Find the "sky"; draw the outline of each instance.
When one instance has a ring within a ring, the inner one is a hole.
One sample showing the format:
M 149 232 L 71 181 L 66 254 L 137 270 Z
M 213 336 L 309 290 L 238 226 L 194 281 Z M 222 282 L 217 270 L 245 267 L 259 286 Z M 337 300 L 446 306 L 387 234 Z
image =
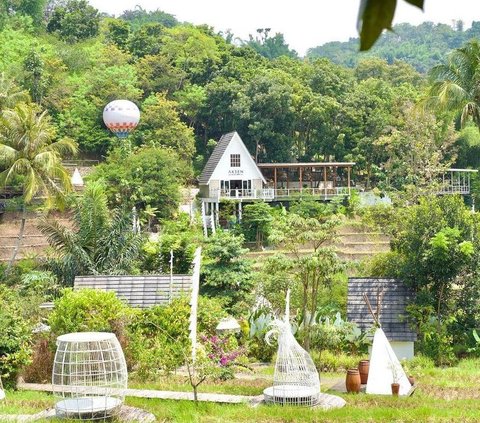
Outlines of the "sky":
M 89 0 L 91 4 L 102 12 L 118 16 L 125 10 L 134 8 L 137 4 L 147 10 L 159 9 L 175 16 L 179 21 L 212 26 L 218 31 L 230 30 L 237 37 L 247 40 L 249 34 L 256 34 L 256 28 L 271 28 L 272 35 L 278 32 L 283 33 L 287 44 L 301 55 L 305 54 L 308 49 L 332 41 L 346 41 L 351 37 L 357 37 L 356 24 L 359 0 L 240 0 L 236 1 L 222 0 Z M 472 21 L 480 21 L 480 0 L 425 0 L 425 12 L 401 0 L 399 0 L 394 23 L 406 22 L 417 25 L 424 21 L 451 24 L 453 20 L 463 20 L 466 29 L 471 26 Z

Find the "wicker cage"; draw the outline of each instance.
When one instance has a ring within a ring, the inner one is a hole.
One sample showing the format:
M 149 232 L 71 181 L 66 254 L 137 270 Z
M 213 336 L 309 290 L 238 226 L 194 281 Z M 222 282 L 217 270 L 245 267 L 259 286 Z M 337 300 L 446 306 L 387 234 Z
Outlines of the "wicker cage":
M 81 419 L 99 420 L 115 416 L 122 406 L 128 377 L 125 359 L 121 346 L 114 333 L 91 332 L 64 334 L 57 338 L 57 350 L 55 356 L 52 377 L 53 392 L 58 401 L 55 406 L 57 417 Z
M 267 343 L 273 334 L 277 334 L 278 338 L 278 349 L 274 373 L 273 386 L 264 390 L 264 398 L 266 403 L 286 405 L 313 406 L 318 403 L 320 395 L 320 381 L 319 374 L 310 356 L 298 343 L 294 337 L 291 330 L 290 324 L 281 320 L 275 320 L 272 325 L 275 327 L 267 334 Z

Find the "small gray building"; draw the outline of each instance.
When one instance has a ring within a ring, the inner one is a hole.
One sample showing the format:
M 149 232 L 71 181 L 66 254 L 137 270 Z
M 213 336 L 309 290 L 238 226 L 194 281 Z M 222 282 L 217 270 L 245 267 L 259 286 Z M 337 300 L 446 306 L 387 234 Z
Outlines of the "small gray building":
M 365 278 L 349 278 L 348 285 L 347 316 L 348 320 L 354 322 L 363 330 L 367 330 L 373 326 L 373 319 L 363 298 L 363 294 L 367 295 L 372 307 L 376 312 L 377 297 L 377 293 L 383 291 L 383 298 L 381 303 L 380 320 L 381 325 L 395 353 L 399 359 L 414 357 L 414 343 L 417 339 L 416 333 L 410 328 L 406 310 L 406 306 L 411 303 L 414 297 L 414 293 L 406 284 L 401 281 L 393 279 Z

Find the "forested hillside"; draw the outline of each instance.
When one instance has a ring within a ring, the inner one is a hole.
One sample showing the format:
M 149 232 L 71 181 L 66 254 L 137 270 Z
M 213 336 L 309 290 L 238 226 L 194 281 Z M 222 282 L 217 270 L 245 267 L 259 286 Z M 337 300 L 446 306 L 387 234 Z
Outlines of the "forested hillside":
M 426 73 L 433 66 L 441 62 L 452 49 L 458 48 L 471 39 L 480 37 L 480 22 L 473 22 L 472 27 L 465 30 L 462 21 L 456 21 L 453 26 L 428 22 L 415 26 L 405 23 L 395 25 L 393 31 L 384 34 L 370 51 L 358 55 L 359 38 L 352 38 L 347 42 L 331 42 L 309 49 L 307 57 L 312 58 L 325 57 L 337 64 L 355 68 L 360 59 L 374 57 L 385 59 L 390 65 L 396 60 L 401 60 L 408 63 L 421 73 Z
M 118 18 L 105 17 L 83 0 L 70 0 L 66 2 L 36 2 L 38 8 L 28 9 L 29 2 L 21 2 L 2 13 L 0 37 L 0 71 L 3 75 L 1 97 L 17 90 L 27 91 L 37 111 L 48 111 L 57 139 L 67 137 L 78 143 L 80 157 L 107 160 L 106 164 L 95 172 L 95 177 L 128 180 L 142 177 L 127 171 L 119 177 L 120 169 L 140 163 L 166 166 L 176 175 L 175 182 L 186 182 L 199 173 L 219 137 L 228 131 L 237 130 L 258 161 L 351 160 L 357 162 L 355 178 L 369 187 L 385 182 L 401 184 L 419 172 L 416 157 L 421 157 L 430 168 L 453 164 L 460 148 L 461 166 L 476 164 L 470 150 L 479 144 L 478 130 L 467 127 L 464 132 L 456 132 L 453 123 L 458 110 L 420 109 L 414 106 L 428 97 L 429 81 L 407 62 L 392 60 L 404 49 L 403 56 L 425 71 L 435 62 L 433 55 L 440 60 L 448 49 L 458 46 L 480 30 L 480 23 L 468 31 L 454 30 L 444 25 L 423 24 L 414 31 L 406 24 L 382 40 L 369 56 L 352 53 L 349 65 L 358 62 L 353 68 L 335 64 L 324 58 L 308 60 L 300 60 L 287 48 L 281 35 L 269 36 L 268 30 L 259 30 L 260 36 L 239 47 L 231 43 L 231 34 L 217 34 L 209 27 L 180 23 L 172 16 L 160 11 L 148 12 L 139 8 L 125 12 Z M 107 129 L 102 120 L 102 107 L 115 98 L 125 98 L 136 102 L 141 110 L 141 121 L 131 138 L 136 153 L 126 160 L 113 150 L 122 144 Z M 390 51 L 387 61 L 371 57 L 381 51 Z M 123 195 L 132 195 L 128 185 L 120 191 Z M 403 44 L 394 44 L 392 37 L 406 40 Z M 347 44 L 356 49 L 355 40 Z

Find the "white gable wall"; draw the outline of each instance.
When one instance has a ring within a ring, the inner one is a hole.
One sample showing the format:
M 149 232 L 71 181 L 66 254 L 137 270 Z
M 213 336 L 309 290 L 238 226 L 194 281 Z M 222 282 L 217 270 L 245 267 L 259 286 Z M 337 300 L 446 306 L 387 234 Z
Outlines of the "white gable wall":
M 253 160 L 238 134 L 235 133 L 225 151 L 217 166 L 211 176 L 210 181 L 218 180 L 264 180 L 263 176 Z M 230 158 L 230 154 L 240 154 L 240 167 L 231 167 Z

